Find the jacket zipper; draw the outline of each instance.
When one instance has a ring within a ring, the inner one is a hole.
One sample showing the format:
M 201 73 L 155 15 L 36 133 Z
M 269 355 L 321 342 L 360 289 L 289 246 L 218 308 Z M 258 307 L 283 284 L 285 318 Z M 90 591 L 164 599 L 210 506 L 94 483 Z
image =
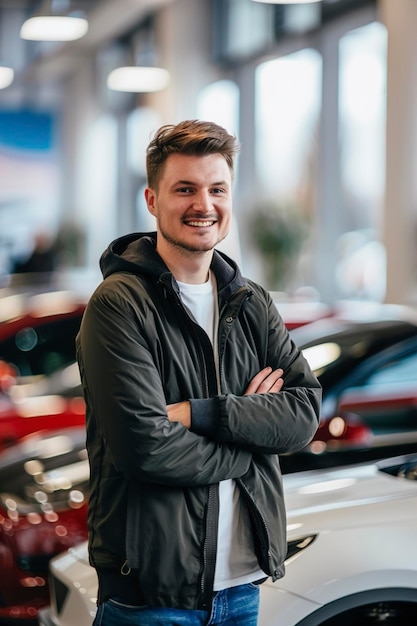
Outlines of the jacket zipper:
M 212 598 L 216 559 L 217 532 L 219 508 L 219 493 L 217 485 L 209 485 L 208 490 L 207 503 L 205 521 L 205 537 L 203 547 L 203 559 L 200 584 L 201 600 L 199 604 L 203 610 L 211 606 Z
M 219 492 L 218 485 L 208 485 L 207 501 L 204 524 L 205 525 L 202 560 L 202 566 L 200 576 L 200 587 L 201 599 L 198 606 L 203 610 L 207 610 L 211 606 L 216 562 L 217 533 L 219 509 Z M 209 397 L 210 391 L 207 362 L 204 350 L 196 328 L 197 325 L 184 306 L 180 297 L 175 293 L 177 304 L 183 311 L 193 334 L 197 340 L 197 344 L 201 357 L 202 371 L 204 377 L 203 384 L 205 397 Z
M 270 542 L 268 526 L 262 513 L 249 492 L 241 478 L 236 479 L 236 480 L 244 496 L 247 500 L 250 511 L 252 511 L 251 517 L 256 531 L 256 535 L 259 541 L 259 558 L 262 559 L 264 567 L 261 566 L 264 571 L 270 575 L 272 575 L 273 567 L 271 567 L 271 561 L 272 555 L 270 549 Z

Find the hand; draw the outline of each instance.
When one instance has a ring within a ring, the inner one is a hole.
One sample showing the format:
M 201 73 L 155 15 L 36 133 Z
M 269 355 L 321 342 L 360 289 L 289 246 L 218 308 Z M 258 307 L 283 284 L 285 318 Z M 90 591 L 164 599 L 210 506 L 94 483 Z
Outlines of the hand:
M 167 410 L 168 420 L 172 422 L 178 422 L 188 429 L 190 428 L 191 424 L 191 410 L 189 401 L 182 401 L 184 402 L 174 403 L 167 406 Z
M 278 393 L 282 388 L 284 384 L 284 381 L 282 377 L 283 371 L 281 368 L 274 370 L 269 366 L 260 371 L 250 382 L 244 394 L 243 395 L 269 393 Z

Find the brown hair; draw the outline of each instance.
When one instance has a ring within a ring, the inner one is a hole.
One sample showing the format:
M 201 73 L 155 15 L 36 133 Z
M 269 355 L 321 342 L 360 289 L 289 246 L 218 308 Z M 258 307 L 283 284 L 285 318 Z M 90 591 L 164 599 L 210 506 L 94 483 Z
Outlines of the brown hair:
M 225 157 L 233 178 L 234 170 L 234 158 L 240 147 L 236 138 L 228 133 L 225 129 L 215 123 L 196 120 L 187 120 L 174 125 L 166 125 L 157 130 L 146 151 L 146 162 L 148 186 L 156 190 L 162 174 L 164 164 L 169 155 L 177 153 L 181 154 L 201 156 L 218 153 Z

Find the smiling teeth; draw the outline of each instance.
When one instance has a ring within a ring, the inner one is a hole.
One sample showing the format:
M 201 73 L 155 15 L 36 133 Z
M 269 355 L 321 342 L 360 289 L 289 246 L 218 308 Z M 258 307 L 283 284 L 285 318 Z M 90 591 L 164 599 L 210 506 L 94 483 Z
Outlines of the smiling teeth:
M 187 223 L 191 226 L 202 227 L 208 227 L 212 225 L 213 225 L 214 222 L 210 221 L 191 221 Z

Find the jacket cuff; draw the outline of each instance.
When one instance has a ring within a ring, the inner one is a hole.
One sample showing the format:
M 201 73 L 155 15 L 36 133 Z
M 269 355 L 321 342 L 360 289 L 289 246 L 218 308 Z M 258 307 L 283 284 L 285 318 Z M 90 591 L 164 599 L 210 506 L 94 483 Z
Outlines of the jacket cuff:
M 217 398 L 207 398 L 203 399 L 190 399 L 191 413 L 191 424 L 190 431 L 202 436 L 205 436 L 212 439 L 215 438 L 214 435 L 218 431 L 220 420 L 220 404 Z

